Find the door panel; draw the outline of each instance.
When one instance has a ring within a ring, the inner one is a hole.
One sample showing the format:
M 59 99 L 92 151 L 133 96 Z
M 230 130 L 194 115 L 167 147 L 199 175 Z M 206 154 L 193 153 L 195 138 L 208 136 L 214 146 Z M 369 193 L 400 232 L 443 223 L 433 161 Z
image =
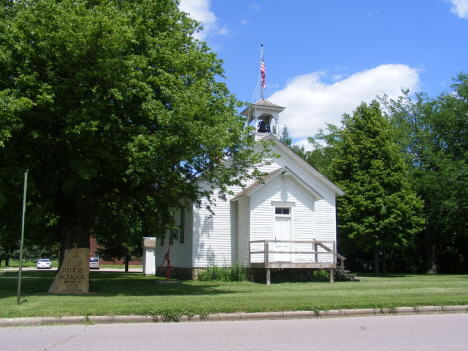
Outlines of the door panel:
M 281 217 L 275 216 L 274 231 L 274 236 L 275 240 L 291 240 L 291 217 Z M 273 242 L 271 246 L 271 251 L 280 251 L 287 252 L 291 250 L 291 244 L 282 242 Z M 287 262 L 291 261 L 291 254 L 287 253 L 275 253 L 270 256 L 272 257 L 271 261 L 276 262 Z

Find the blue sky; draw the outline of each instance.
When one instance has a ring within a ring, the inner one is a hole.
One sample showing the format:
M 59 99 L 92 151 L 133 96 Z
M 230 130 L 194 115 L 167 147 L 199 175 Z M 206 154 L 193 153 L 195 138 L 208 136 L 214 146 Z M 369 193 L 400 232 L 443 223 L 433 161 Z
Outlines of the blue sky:
M 342 113 L 351 113 L 362 101 L 369 102 L 378 96 L 386 94 L 394 98 L 401 94 L 401 89 L 408 89 L 412 92 L 425 92 L 434 97 L 450 89 L 452 78 L 462 71 L 468 74 L 468 0 L 394 0 L 390 1 L 372 0 L 254 0 L 181 0 L 180 8 L 202 23 L 205 29 L 196 37 L 207 42 L 209 47 L 222 59 L 228 88 L 240 101 L 255 102 L 260 98 L 257 88 L 259 77 L 260 45 L 264 43 L 264 53 L 267 87 L 264 93 L 266 99 L 286 108 L 280 116 L 280 126 L 286 124 L 294 141 L 307 147 L 306 138 L 315 134 L 326 122 L 340 125 Z

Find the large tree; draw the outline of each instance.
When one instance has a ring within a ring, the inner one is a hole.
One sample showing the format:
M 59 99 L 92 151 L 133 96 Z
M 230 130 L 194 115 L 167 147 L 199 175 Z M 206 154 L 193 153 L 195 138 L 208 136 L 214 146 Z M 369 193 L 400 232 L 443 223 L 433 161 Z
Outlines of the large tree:
M 289 130 L 286 124 L 283 128 L 280 140 L 299 156 L 320 172 L 329 179 L 333 179 L 332 164 L 332 160 L 337 156 L 337 147 L 341 142 L 341 136 L 342 129 L 335 125 L 326 123 L 326 129 L 320 128 L 317 134 L 312 137 L 308 137 L 308 142 L 312 148 L 312 150 L 306 150 L 304 146 L 292 145 L 292 139 L 289 134 Z
M 28 212 L 29 233 L 35 233 L 41 241 L 46 236 L 62 243 L 63 250 L 76 243 L 78 247 L 89 247 L 89 230 L 99 231 L 101 223 L 122 222 L 121 211 L 130 211 L 139 217 L 130 221 L 145 226 L 138 234 L 164 235 L 166 227 L 172 225 L 172 209 L 211 196 L 215 188 L 221 189 L 221 196 L 230 184 L 239 184 L 240 178 L 258 175 L 245 172 L 249 165 L 259 162 L 264 157 L 252 150 L 253 141 L 236 111 L 239 103 L 222 82 L 223 74 L 221 62 L 205 44 L 192 38 L 192 34 L 200 29 L 199 24 L 180 11 L 176 0 L 136 0 L 122 1 L 100 0 L 46 0 L 12 1 L 2 0 L 0 11 L 0 211 L 0 235 L 6 243 L 19 229 L 20 217 L 7 222 L 7 209 L 21 207 L 23 173 L 29 169 Z M 198 187 L 202 179 L 214 186 L 208 189 Z M 230 159 L 229 167 L 224 166 L 225 159 Z
M 412 186 L 424 201 L 424 229 L 416 238 L 417 253 L 424 265 L 424 270 L 429 273 L 444 272 L 467 272 L 466 263 L 468 259 L 468 226 L 465 219 L 468 207 L 468 75 L 462 73 L 455 77 L 451 92 L 444 93 L 435 98 L 431 98 L 424 94 L 418 94 L 412 98 L 407 92 L 397 100 L 381 99 L 395 127 L 395 139 L 399 143 L 401 152 L 405 157 L 411 176 Z
M 387 119 L 383 117 L 378 102 L 374 101 L 369 105 L 363 103 L 355 110 L 352 116 L 344 115 L 343 121 L 344 129 L 340 132 L 341 141 L 337 147 L 337 155 L 333 162 L 334 178 L 346 193 L 344 197 L 339 198 L 337 204 L 339 236 L 346 242 L 349 251 L 373 252 L 374 258 L 374 273 L 379 276 L 379 257 L 381 257 L 383 274 L 387 273 L 387 265 L 386 260 L 388 251 L 402 248 L 412 240 L 412 236 L 421 229 L 422 221 L 418 214 L 423 204 L 411 189 L 409 184 L 407 171 L 398 147 L 393 141 L 391 127 Z

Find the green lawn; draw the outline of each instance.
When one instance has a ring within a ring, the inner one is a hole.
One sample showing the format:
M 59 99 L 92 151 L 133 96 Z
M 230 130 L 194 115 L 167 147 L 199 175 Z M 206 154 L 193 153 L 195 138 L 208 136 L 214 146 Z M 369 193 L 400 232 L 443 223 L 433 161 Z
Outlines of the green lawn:
M 392 308 L 400 306 L 449 305 L 468 305 L 468 275 L 394 275 L 384 278 L 376 278 L 369 276 L 360 276 L 361 282 L 311 283 L 284 283 L 267 286 L 263 284 L 246 282 L 232 283 L 185 281 L 179 284 L 155 284 L 156 277 L 146 277 L 139 273 L 120 273 L 97 271 L 91 271 L 91 294 L 81 296 L 59 295 L 50 295 L 46 293 L 55 275 L 56 271 L 23 271 L 21 305 L 16 305 L 17 273 L 0 270 L 0 318 L 12 317 L 89 315 L 121 315 L 206 314 L 226 312 L 247 312 L 301 310 L 320 310 L 362 308 Z

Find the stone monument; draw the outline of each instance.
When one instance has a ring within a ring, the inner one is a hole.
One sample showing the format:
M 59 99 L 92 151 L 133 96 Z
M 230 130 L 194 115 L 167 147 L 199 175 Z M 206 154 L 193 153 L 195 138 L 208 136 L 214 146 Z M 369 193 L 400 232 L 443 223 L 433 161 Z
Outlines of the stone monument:
M 54 280 L 48 292 L 54 294 L 84 294 L 89 293 L 89 249 L 85 248 L 81 248 L 79 249 L 70 249 L 65 251 L 64 259 Z

